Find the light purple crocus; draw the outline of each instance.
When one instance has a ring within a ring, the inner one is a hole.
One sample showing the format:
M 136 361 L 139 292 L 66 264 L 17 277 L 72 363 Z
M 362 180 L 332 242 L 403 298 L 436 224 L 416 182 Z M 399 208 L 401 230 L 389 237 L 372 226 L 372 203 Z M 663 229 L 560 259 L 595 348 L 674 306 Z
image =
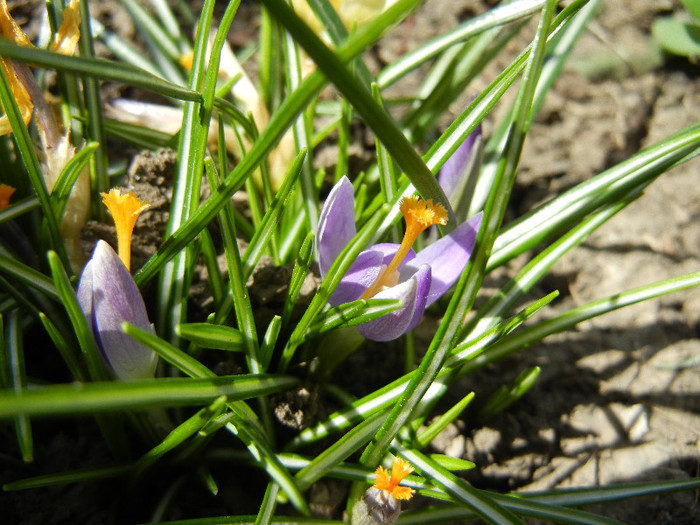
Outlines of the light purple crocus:
M 465 171 L 467 170 L 474 148 L 482 133 L 480 123 L 446 161 L 440 170 L 438 176 L 438 181 L 454 208 L 457 205 L 453 198 L 457 198 L 461 185 L 465 183 Z
M 482 217 L 481 212 L 457 227 L 453 231 L 417 253 L 410 249 L 398 267 L 394 285 L 384 287 L 371 297 L 379 299 L 401 299 L 402 307 L 377 319 L 357 326 L 362 336 L 375 341 L 390 341 L 414 329 L 424 314 L 425 310 L 448 290 L 456 281 L 464 269 L 473 249 Z M 317 241 L 321 276 L 324 277 L 337 257 L 356 234 L 354 219 L 354 197 L 352 185 L 346 176 L 333 187 L 320 214 Z M 360 253 L 329 299 L 330 304 L 334 306 L 359 299 L 391 262 L 401 245 L 393 243 L 379 243 Z
M 158 356 L 151 350 L 124 333 L 121 328 L 123 323 L 127 322 L 148 332 L 155 333 L 148 319 L 143 299 L 138 288 L 131 275 L 112 248 L 105 241 L 98 241 L 91 258 L 83 270 L 77 290 L 77 300 L 87 319 L 104 360 L 117 378 L 125 381 L 150 378 L 154 376 Z

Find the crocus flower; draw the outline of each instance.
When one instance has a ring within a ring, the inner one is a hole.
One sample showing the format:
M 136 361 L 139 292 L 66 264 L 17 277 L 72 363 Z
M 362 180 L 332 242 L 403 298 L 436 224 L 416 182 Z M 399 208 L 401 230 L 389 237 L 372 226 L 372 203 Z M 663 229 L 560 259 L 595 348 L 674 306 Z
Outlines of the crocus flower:
M 149 349 L 122 332 L 122 323 L 127 322 L 144 330 L 153 333 L 141 294 L 129 271 L 127 266 L 106 242 L 98 241 L 91 258 L 83 270 L 78 287 L 77 294 L 78 303 L 86 316 L 104 360 L 117 378 L 123 380 L 143 379 L 153 377 L 158 357 Z M 123 194 L 117 189 L 112 189 L 109 194 L 103 194 L 104 200 L 110 202 L 109 207 L 117 226 L 121 256 L 128 256 L 121 246 L 125 239 L 129 245 L 131 230 L 138 214 L 147 206 L 133 194 Z
M 475 145 L 481 136 L 481 125 L 478 125 L 475 129 L 462 143 L 447 160 L 442 167 L 438 175 L 438 180 L 453 207 L 457 205 L 453 198 L 459 198 L 461 184 L 465 183 L 465 170 L 467 170 Z
M 353 508 L 352 519 L 353 525 L 358 524 L 381 524 L 385 525 L 392 524 L 398 519 L 401 508 L 400 500 L 408 500 L 412 498 L 414 490 L 408 487 L 399 486 L 400 482 L 415 469 L 404 459 L 395 457 L 392 465 L 391 474 L 380 465 L 376 471 L 377 476 L 374 485 L 365 492 L 360 500 Z
M 416 254 L 411 247 L 418 235 L 431 224 L 446 224 L 446 210 L 440 205 L 414 197 L 401 200 L 401 210 L 406 221 L 406 233 L 401 244 L 389 243 L 377 244 L 360 253 L 329 299 L 330 305 L 335 306 L 362 298 L 400 299 L 403 305 L 393 312 L 357 327 L 364 337 L 377 341 L 393 340 L 415 328 L 427 308 L 446 292 L 456 281 L 466 265 L 472 251 L 481 221 L 480 213 L 456 228 L 450 233 Z M 323 278 L 339 254 L 355 235 L 353 187 L 347 177 L 343 177 L 330 192 L 320 215 L 317 239 L 320 271 Z

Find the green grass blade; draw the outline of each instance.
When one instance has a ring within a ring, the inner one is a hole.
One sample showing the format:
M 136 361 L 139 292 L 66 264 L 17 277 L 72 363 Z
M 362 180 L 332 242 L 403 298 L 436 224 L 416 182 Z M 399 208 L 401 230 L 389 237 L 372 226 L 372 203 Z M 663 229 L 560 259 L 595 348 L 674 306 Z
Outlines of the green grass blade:
M 71 415 L 131 409 L 142 409 L 158 407 L 197 406 L 211 403 L 220 396 L 225 396 L 230 401 L 247 399 L 274 392 L 286 390 L 298 384 L 298 379 L 291 377 L 263 375 L 238 375 L 201 378 L 170 378 L 136 381 L 126 383 L 115 381 L 45 386 L 25 391 L 20 394 L 0 392 L 0 419 L 19 415 L 38 416 Z
M 428 457 L 414 450 L 406 449 L 399 449 L 399 454 L 406 459 L 425 477 L 442 488 L 447 493 L 457 500 L 463 503 L 477 514 L 481 518 L 491 523 L 498 524 L 520 524 L 525 523 L 513 513 L 503 507 L 486 493 L 476 489 L 450 472 Z
M 423 197 L 441 203 L 448 211 L 454 227 L 455 221 L 448 200 L 433 175 L 390 116 L 376 103 L 367 87 L 360 83 L 344 65 L 342 60 L 328 49 L 294 13 L 283 0 L 261 0 L 286 28 L 296 40 L 314 60 L 317 65 L 347 99 L 379 138 Z
M 218 32 L 207 72 L 205 73 L 208 36 L 212 18 L 214 4 L 213 0 L 209 0 L 202 6 L 202 16 L 198 25 L 192 67 L 189 82 L 190 89 L 195 90 L 202 86 L 202 102 L 188 101 L 184 105 L 182 126 L 178 148 L 178 161 L 170 207 L 170 213 L 165 235 L 166 239 L 185 222 L 199 205 L 204 156 L 207 143 L 217 77 L 221 46 L 223 45 L 223 36 L 229 27 L 238 4 L 234 2 L 230 4 Z M 173 260 L 167 263 L 159 276 L 158 313 L 156 324 L 160 332 L 174 338 L 173 328 L 186 319 L 186 298 L 189 292 L 185 276 L 188 257 L 191 257 L 191 245 L 177 253 Z
M 545 5 L 545 0 L 519 0 L 490 10 L 480 16 L 470 19 L 451 31 L 443 34 L 426 43 L 414 50 L 405 54 L 398 60 L 386 67 L 377 78 L 378 85 L 383 89 L 387 87 L 403 77 L 412 70 L 451 47 L 455 44 L 469 39 L 491 28 L 505 24 L 533 14 L 540 10 Z
M 647 148 L 589 180 L 582 183 L 558 196 L 524 216 L 504 229 L 494 244 L 494 250 L 490 259 L 487 271 L 499 266 L 525 250 L 562 231 L 566 226 L 579 221 L 586 215 L 607 202 L 617 200 L 623 195 L 634 189 L 642 186 L 688 156 L 700 146 L 700 124 L 694 124 Z
M 21 395 L 23 391 L 26 391 L 27 383 L 24 349 L 22 334 L 21 319 L 18 310 L 11 310 L 7 318 L 6 329 L 4 333 L 4 347 L 0 351 L 6 351 L 7 357 L 8 373 L 13 392 L 17 395 Z M 30 417 L 22 413 L 14 417 L 15 433 L 22 458 L 24 462 L 32 462 L 34 458 L 34 452 L 32 428 Z
M 521 331 L 493 344 L 486 352 L 476 357 L 464 365 L 461 373 L 470 373 L 477 369 L 542 340 L 548 336 L 571 328 L 581 322 L 604 314 L 623 307 L 698 285 L 700 281 L 700 271 L 636 288 L 600 299 L 572 309 L 564 313 Z
M 147 90 L 168 97 L 184 100 L 201 101 L 203 96 L 200 92 L 191 90 L 158 77 L 131 65 L 103 59 L 67 56 L 41 49 L 22 47 L 5 40 L 0 40 L 0 56 L 6 56 L 32 64 L 57 70 L 70 72 L 102 80 L 122 83 Z
M 90 165 L 91 187 L 92 195 L 96 197 L 101 193 L 109 190 L 108 169 L 108 163 L 104 123 L 103 106 L 101 94 L 101 85 L 99 79 L 92 77 L 82 78 L 82 93 L 86 123 L 83 134 L 88 141 L 97 145 L 94 155 L 89 159 Z M 95 55 L 93 40 L 90 28 L 90 18 L 88 2 L 80 2 L 80 9 L 80 38 L 78 44 L 81 56 L 93 59 Z M 99 208 L 98 216 L 104 216 L 103 208 Z
M 300 176 L 304 159 L 306 156 L 306 150 L 302 150 L 297 155 L 294 162 L 290 168 L 279 191 L 270 205 L 245 252 L 243 259 L 243 276 L 248 280 L 272 236 L 274 230 L 277 226 L 290 196 Z
M 439 434 L 462 413 L 471 402 L 475 396 L 475 392 L 471 392 L 460 400 L 417 436 L 414 445 L 419 450 L 428 446 L 433 440 Z
M 77 338 L 88 369 L 89 375 L 92 380 L 106 380 L 108 375 L 101 358 L 100 353 L 85 315 L 80 307 L 67 275 L 57 256 L 54 252 L 49 252 L 48 257 L 55 288 L 65 309 Z
M 188 323 L 179 325 L 176 330 L 178 335 L 197 345 L 207 348 L 238 352 L 244 351 L 244 338 L 240 331 L 231 327 L 220 325 L 216 325 L 205 323 Z
M 18 261 L 14 258 L 4 253 L 0 252 L 0 271 L 6 275 L 16 280 L 53 300 L 60 302 L 60 297 L 54 284 L 50 279 L 40 272 Z

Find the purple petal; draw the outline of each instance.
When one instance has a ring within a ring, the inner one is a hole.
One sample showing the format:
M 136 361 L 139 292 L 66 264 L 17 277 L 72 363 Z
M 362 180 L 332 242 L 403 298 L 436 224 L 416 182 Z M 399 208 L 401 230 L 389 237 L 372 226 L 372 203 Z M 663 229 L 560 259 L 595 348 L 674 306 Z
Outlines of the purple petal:
M 379 251 L 371 249 L 360 253 L 329 299 L 329 303 L 334 306 L 353 301 L 359 299 L 362 294 L 376 279 L 381 269 L 384 258 L 383 254 Z
M 356 229 L 354 219 L 354 197 L 352 185 L 347 177 L 343 176 L 332 189 L 325 202 L 319 218 L 317 241 L 317 247 L 319 255 L 319 265 L 321 277 L 325 276 L 330 267 L 341 252 L 356 234 Z
M 382 299 L 399 299 L 403 301 L 403 305 L 397 310 L 369 322 L 357 326 L 358 331 L 366 338 L 377 341 L 389 341 L 399 337 L 413 328 L 422 317 L 425 310 L 426 302 L 425 292 L 430 288 L 430 270 L 429 266 L 425 266 L 409 279 L 394 286 L 381 291 L 373 298 Z
M 83 273 L 78 289 L 78 300 L 92 324 L 95 337 L 106 361 L 119 379 L 129 380 L 153 377 L 156 364 L 156 355 L 148 348 L 122 332 L 122 322 L 128 322 L 142 329 L 153 333 L 140 292 L 132 277 L 111 247 L 103 241 L 98 241 L 91 259 Z M 91 288 L 91 301 L 87 296 Z
M 477 139 L 481 134 L 481 125 L 478 125 L 476 128 L 463 142 L 447 160 L 441 168 L 438 176 L 438 180 L 446 195 L 451 198 L 460 178 L 464 175 L 464 171 L 466 167 L 474 145 Z
M 388 266 L 401 245 L 400 244 L 392 243 L 380 243 L 378 244 L 372 245 L 370 249 L 376 251 L 380 251 L 384 256 L 383 264 Z M 401 268 L 408 262 L 412 260 L 416 257 L 416 252 L 411 248 L 402 262 L 399 268 Z
M 339 284 L 329 300 L 330 305 L 335 306 L 359 299 L 363 292 L 373 284 L 380 272 L 382 265 L 388 265 L 401 245 L 394 243 L 381 243 L 372 246 L 367 250 L 361 252 Z M 410 261 L 417 255 L 411 248 L 404 261 Z
M 482 220 L 483 212 L 481 212 L 461 225 L 449 234 L 419 252 L 416 257 L 405 265 L 401 271 L 400 281 L 406 278 L 426 264 L 430 265 L 432 270 L 432 280 L 428 294 L 426 307 L 431 305 L 455 283 L 466 266 L 474 246 L 477 234 Z

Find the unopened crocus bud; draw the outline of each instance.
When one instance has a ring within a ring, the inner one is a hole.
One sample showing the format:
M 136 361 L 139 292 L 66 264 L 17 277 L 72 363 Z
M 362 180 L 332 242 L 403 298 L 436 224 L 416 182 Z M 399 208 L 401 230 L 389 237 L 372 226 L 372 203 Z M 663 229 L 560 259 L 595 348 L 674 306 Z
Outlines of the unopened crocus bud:
M 154 352 L 122 331 L 122 323 L 127 322 L 153 334 L 153 329 L 149 321 L 143 299 L 137 286 L 129 272 L 112 248 L 105 241 L 98 241 L 91 258 L 86 265 L 81 276 L 77 292 L 77 299 L 87 319 L 104 360 L 117 378 L 125 381 L 150 378 L 154 376 L 157 358 Z

